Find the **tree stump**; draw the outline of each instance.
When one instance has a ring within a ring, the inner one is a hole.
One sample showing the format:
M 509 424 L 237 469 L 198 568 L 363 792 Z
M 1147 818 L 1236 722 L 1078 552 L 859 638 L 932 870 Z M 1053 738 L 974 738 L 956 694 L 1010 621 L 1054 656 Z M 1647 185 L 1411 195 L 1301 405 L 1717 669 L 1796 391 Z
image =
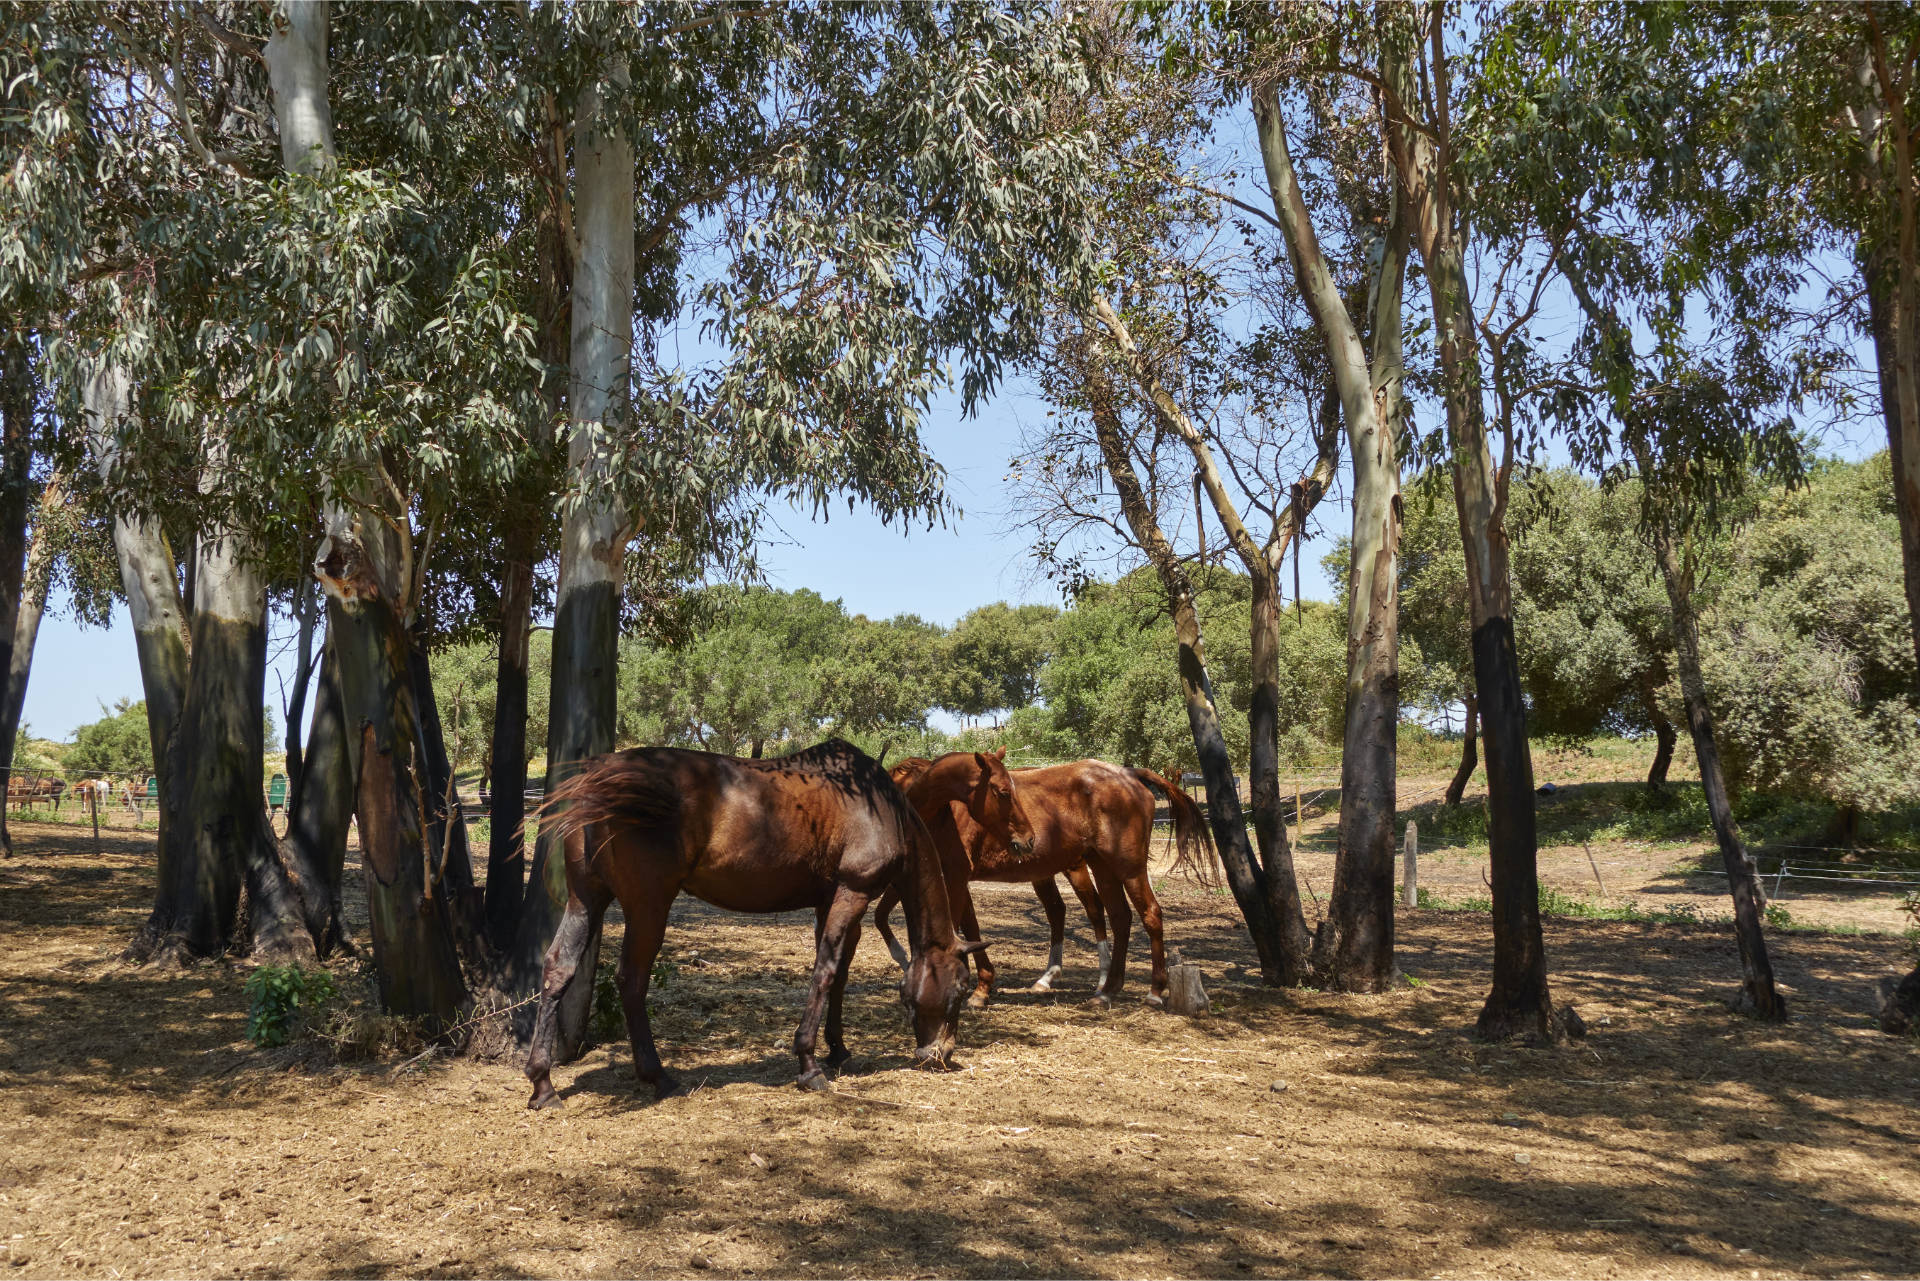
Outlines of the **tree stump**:
M 1192 964 L 1177 964 L 1168 970 L 1169 984 L 1167 1007 L 1171 1012 L 1190 1017 L 1204 1016 L 1210 1012 L 1210 1002 L 1204 987 L 1199 966 Z

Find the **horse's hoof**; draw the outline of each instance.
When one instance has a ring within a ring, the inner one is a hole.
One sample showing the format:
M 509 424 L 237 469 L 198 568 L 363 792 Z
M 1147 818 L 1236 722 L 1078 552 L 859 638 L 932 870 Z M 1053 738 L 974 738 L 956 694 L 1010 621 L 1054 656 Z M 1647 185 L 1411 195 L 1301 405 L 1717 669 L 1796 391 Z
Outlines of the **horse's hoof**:
M 844 1047 L 830 1050 L 825 1060 L 826 1066 L 831 1069 L 837 1069 L 852 1059 L 852 1053 Z
M 1164 1008 L 1166 1003 L 1163 997 L 1157 994 L 1149 993 L 1144 999 L 1146 1005 L 1151 1008 L 1158 1009 Z
M 1104 993 L 1100 993 L 1089 999 L 1085 1004 L 1086 1008 L 1102 1011 L 1109 1010 L 1112 1004 L 1112 999 Z
M 990 1003 L 987 995 L 976 990 L 967 999 L 965 1004 L 968 1009 L 975 1010 L 983 1009 Z
M 663 1075 L 658 1079 L 646 1084 L 650 1084 L 656 1100 L 662 1100 L 683 1093 L 682 1083 L 678 1079 L 668 1075 Z
M 556 1092 L 550 1086 L 542 1089 L 537 1089 L 527 1104 L 529 1110 L 559 1109 L 564 1107 L 564 1102 Z
M 1031 987 L 1027 989 L 1029 993 L 1038 994 L 1049 994 L 1053 991 L 1051 983 L 1036 981 Z
M 806 1091 L 827 1093 L 833 1090 L 832 1084 L 822 1071 L 816 1069 L 799 1077 L 796 1082 L 797 1087 Z

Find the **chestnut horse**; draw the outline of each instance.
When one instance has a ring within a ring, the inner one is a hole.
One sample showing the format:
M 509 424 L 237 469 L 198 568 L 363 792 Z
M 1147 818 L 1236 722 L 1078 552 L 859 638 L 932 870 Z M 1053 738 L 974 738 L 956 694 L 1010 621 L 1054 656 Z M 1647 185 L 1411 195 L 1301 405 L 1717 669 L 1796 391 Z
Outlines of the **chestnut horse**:
M 1137 908 L 1150 939 L 1152 967 L 1149 1003 L 1162 1002 L 1167 982 L 1161 910 L 1147 875 L 1156 800 L 1148 784 L 1167 793 L 1178 847 L 1177 865 L 1200 871 L 1212 845 L 1199 807 L 1173 783 L 1150 770 L 1122 768 L 1096 760 L 1012 771 L 1016 797 L 1034 826 L 1034 846 L 1024 854 L 997 840 L 957 806 L 950 806 L 946 824 L 928 823 L 940 850 L 948 889 L 962 933 L 975 940 L 979 933 L 967 881 L 1033 881 L 1055 929 L 1048 977 L 1058 963 L 1065 909 L 1051 883 L 1056 873 L 1090 870 L 1112 934 L 1111 957 L 1105 962 L 1096 1000 L 1109 1004 L 1123 986 L 1132 908 Z M 977 986 L 968 1003 L 979 1007 L 989 998 L 995 972 L 983 948 L 976 953 Z M 876 925 L 898 960 L 902 957 L 886 919 L 895 900 L 883 895 L 875 913 Z M 926 766 L 910 759 L 894 767 L 896 780 Z
M 527 1073 L 534 1087 L 530 1108 L 558 1104 L 550 1079 L 559 1004 L 609 903 L 619 901 L 627 924 L 618 982 L 639 1078 L 663 1097 L 678 1087 L 655 1049 L 646 1007 L 648 982 L 674 899 L 683 890 L 729 911 L 768 913 L 814 908 L 817 958 L 804 1014 L 793 1041 L 803 1089 L 830 1089 L 815 1053 L 823 1012 L 831 1067 L 849 1058 L 842 1036 L 841 999 L 866 907 L 883 890 L 905 899 L 912 955 L 900 993 L 912 1016 L 919 1061 L 945 1065 L 952 1055 L 958 1011 L 968 989 L 965 955 L 981 945 L 957 940 L 935 844 L 913 809 L 877 763 L 844 741 L 832 740 L 781 759 L 753 760 L 671 748 L 636 749 L 595 757 L 552 792 L 540 811 L 562 839 L 570 899 L 547 955 Z

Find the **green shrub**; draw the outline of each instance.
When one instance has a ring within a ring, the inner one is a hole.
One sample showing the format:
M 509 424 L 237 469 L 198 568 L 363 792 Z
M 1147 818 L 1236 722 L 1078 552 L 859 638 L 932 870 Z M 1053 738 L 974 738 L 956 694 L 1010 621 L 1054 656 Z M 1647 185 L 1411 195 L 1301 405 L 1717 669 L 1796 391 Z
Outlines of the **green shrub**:
M 1787 929 L 1792 927 L 1793 921 L 1791 914 L 1784 905 L 1776 902 L 1770 902 L 1765 906 L 1764 917 L 1766 926 L 1777 929 Z
M 331 973 L 323 969 L 306 969 L 298 966 L 262 965 L 247 978 L 244 991 L 250 1001 L 246 1037 L 256 1047 L 265 1048 L 288 1044 L 302 1022 L 311 1023 L 339 994 Z

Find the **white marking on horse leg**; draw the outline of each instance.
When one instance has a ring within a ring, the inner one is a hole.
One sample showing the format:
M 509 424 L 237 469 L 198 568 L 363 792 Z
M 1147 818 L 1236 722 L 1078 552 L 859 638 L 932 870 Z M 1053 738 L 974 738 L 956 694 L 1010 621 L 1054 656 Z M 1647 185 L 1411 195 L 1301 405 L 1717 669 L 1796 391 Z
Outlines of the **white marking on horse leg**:
M 1110 940 L 1102 940 L 1098 943 L 1099 965 L 1099 971 L 1096 986 L 1096 991 L 1104 991 L 1112 958 L 1112 949 Z
M 1031 990 L 1035 992 L 1044 992 L 1051 991 L 1053 983 L 1063 971 L 1063 943 L 1055 942 L 1050 949 L 1048 965 L 1043 973 L 1034 983 Z

